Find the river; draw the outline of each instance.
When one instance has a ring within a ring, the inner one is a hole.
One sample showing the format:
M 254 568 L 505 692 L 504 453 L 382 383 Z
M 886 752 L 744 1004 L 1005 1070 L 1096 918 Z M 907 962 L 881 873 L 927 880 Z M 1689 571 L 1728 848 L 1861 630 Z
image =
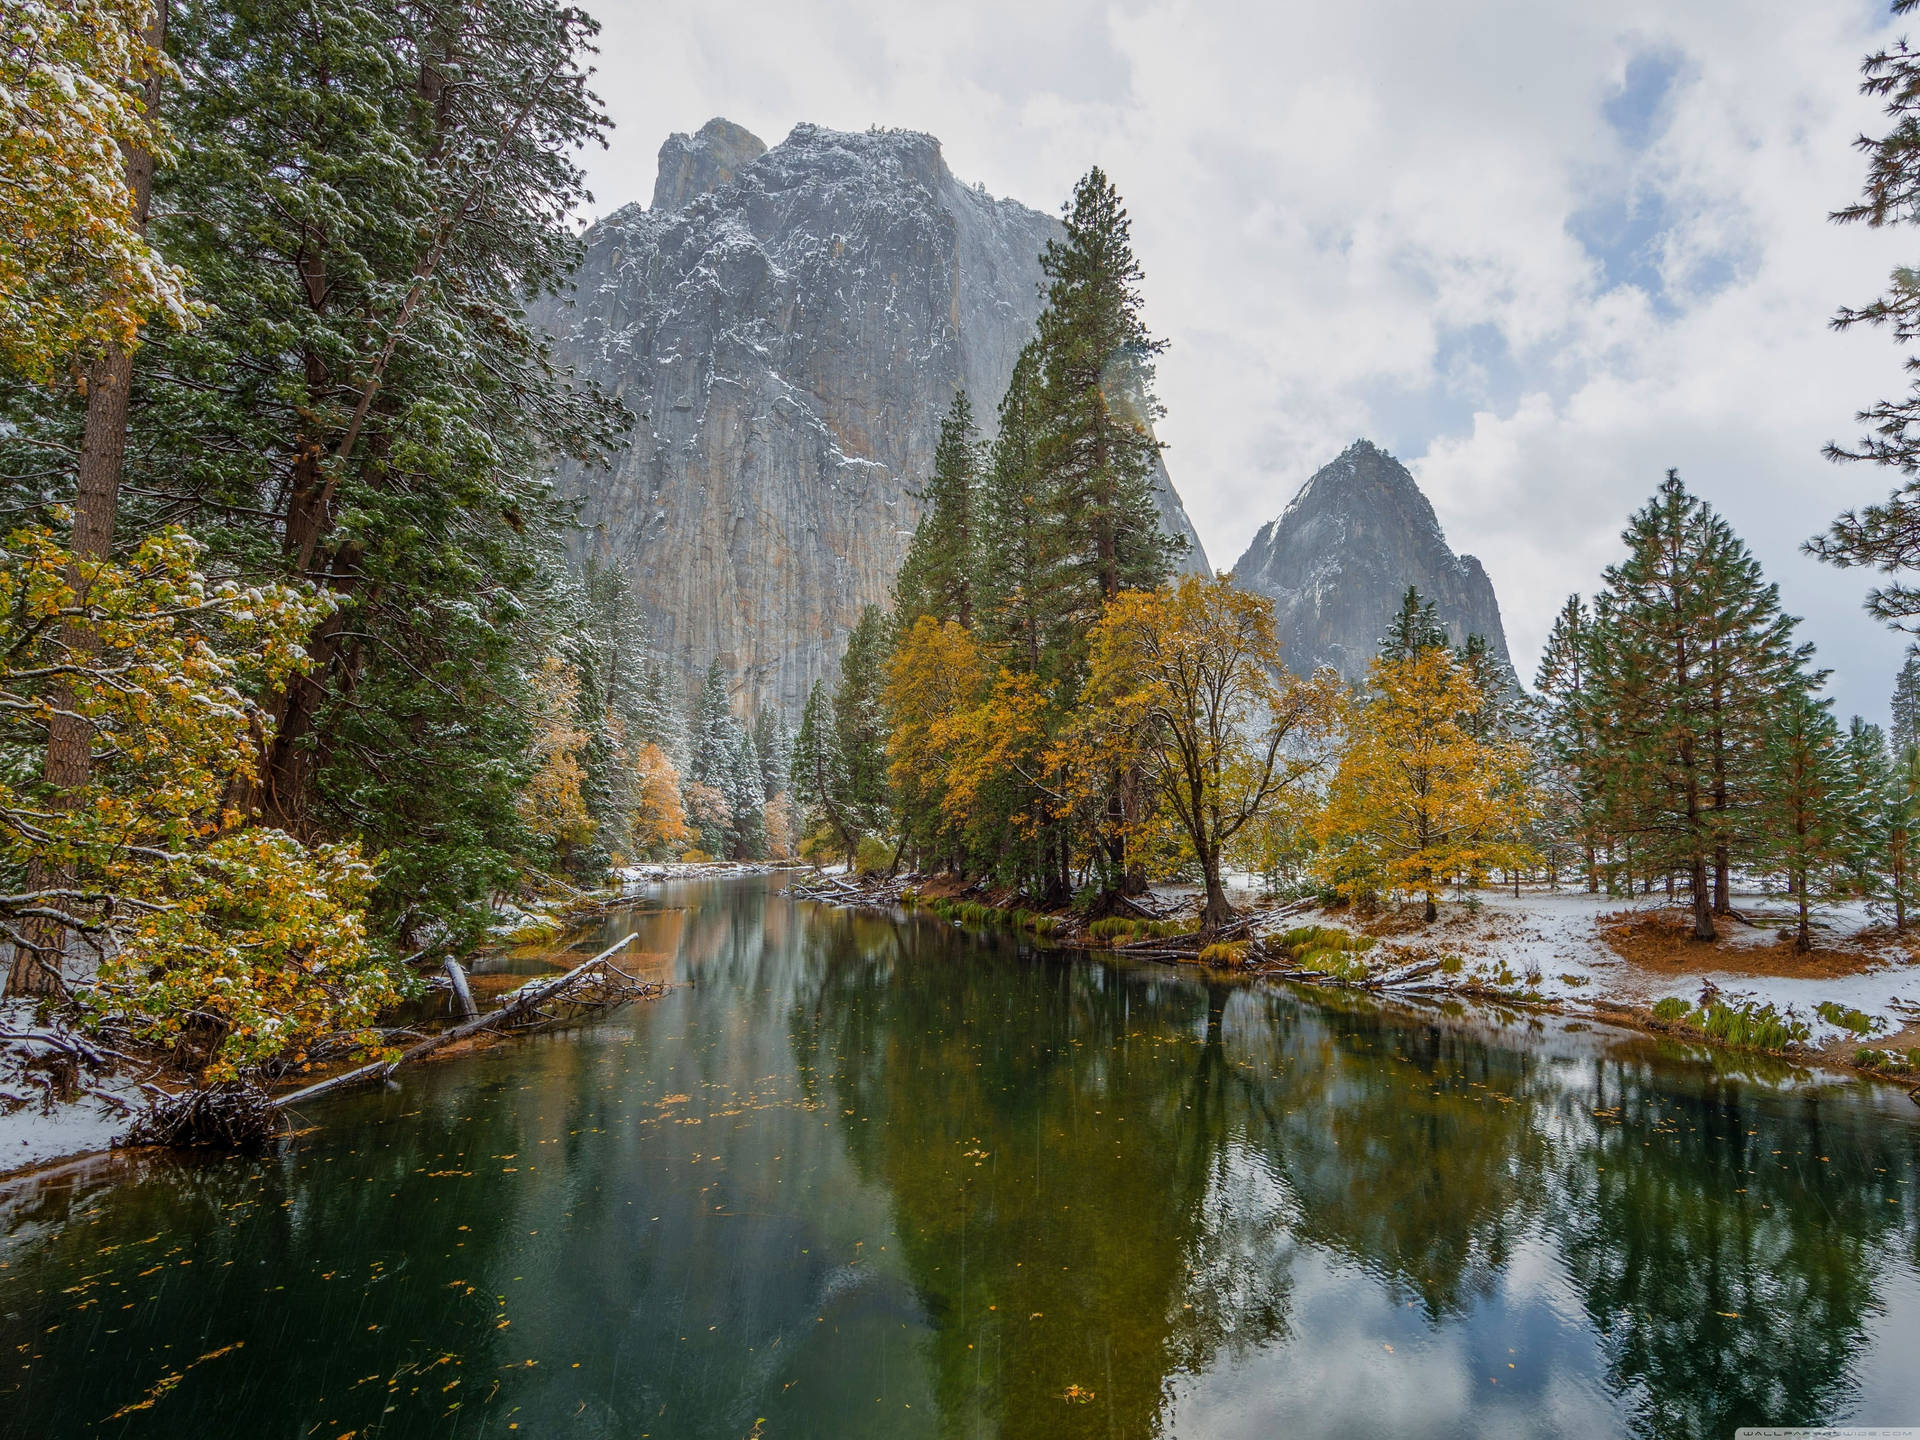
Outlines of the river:
M 767 877 L 659 887 L 605 923 L 608 940 L 640 930 L 631 962 L 677 983 L 660 1001 L 404 1074 L 393 1088 L 313 1104 L 303 1131 L 260 1160 L 111 1159 L 0 1188 L 0 1433 L 10 1436 L 351 1437 L 1145 1437 L 1730 1437 L 1738 1424 L 1920 1424 L 1920 1110 L 1895 1090 L 1522 1014 L 1425 1012 L 1356 995 L 1209 982 L 1191 971 L 1042 951 L 924 919 L 834 911 L 791 899 Z

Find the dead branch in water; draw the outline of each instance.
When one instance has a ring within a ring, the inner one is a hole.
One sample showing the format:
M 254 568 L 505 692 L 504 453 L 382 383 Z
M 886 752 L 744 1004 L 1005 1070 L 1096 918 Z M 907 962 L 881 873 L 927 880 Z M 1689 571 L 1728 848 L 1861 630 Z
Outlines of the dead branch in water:
M 531 983 L 512 993 L 498 1010 L 448 1028 L 402 1052 L 398 1057 L 360 1067 L 271 1100 L 276 1110 L 335 1091 L 390 1077 L 395 1070 L 459 1040 L 487 1031 L 515 1028 L 526 1029 L 561 1023 L 635 999 L 661 994 L 665 987 L 657 982 L 644 981 L 613 966 L 608 958 L 638 937 L 635 931 L 559 978 Z

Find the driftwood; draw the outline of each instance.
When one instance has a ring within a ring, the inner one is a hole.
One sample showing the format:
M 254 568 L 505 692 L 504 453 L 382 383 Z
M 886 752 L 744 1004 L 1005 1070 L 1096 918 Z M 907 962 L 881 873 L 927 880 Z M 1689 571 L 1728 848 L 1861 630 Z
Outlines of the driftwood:
M 459 1012 L 465 1020 L 477 1018 L 479 1013 L 468 985 L 465 971 L 457 960 L 450 956 L 444 960 L 444 966 Z
M 638 936 L 635 931 L 575 968 L 554 979 L 534 982 L 512 993 L 498 1010 L 449 1028 L 410 1047 L 394 1059 L 371 1063 L 273 1099 L 272 1105 L 277 1110 L 342 1089 L 387 1078 L 402 1065 L 415 1061 L 448 1045 L 484 1031 L 557 1023 L 637 997 L 661 993 L 663 987 L 618 970 L 608 958 Z
M 115 1143 L 120 1146 L 162 1146 L 174 1148 L 212 1148 L 255 1153 L 267 1144 L 277 1128 L 278 1118 L 267 1094 L 255 1084 L 238 1082 L 188 1091 L 161 1099 L 136 1118 L 128 1130 Z

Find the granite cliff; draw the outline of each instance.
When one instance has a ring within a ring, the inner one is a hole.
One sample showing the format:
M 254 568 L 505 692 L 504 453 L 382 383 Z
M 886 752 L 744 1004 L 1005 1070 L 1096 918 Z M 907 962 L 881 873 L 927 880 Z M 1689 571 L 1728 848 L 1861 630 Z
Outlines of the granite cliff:
M 1232 571 L 1240 586 L 1273 598 L 1279 635 L 1289 667 L 1302 674 L 1329 664 L 1351 679 L 1363 678 L 1380 638 L 1410 584 L 1431 600 L 1456 645 L 1475 632 L 1485 637 L 1498 659 L 1512 670 L 1497 600 L 1483 565 L 1472 555 L 1455 555 L 1447 543 L 1432 507 L 1405 466 L 1372 444 L 1360 439 L 1309 479 L 1278 518 L 1263 526 Z
M 652 206 L 620 208 L 590 229 L 572 296 L 541 308 L 558 360 L 622 397 L 640 420 L 610 472 L 563 466 L 559 483 L 582 507 L 578 556 L 624 569 L 660 647 L 693 681 L 718 657 L 747 711 L 773 704 L 794 717 L 815 680 L 833 675 L 846 635 L 865 604 L 885 601 L 918 514 L 914 494 L 928 474 L 940 419 L 962 386 L 988 425 L 1040 309 L 1038 257 L 1060 222 L 953 177 L 933 136 L 901 131 L 842 133 L 802 124 L 771 150 L 739 126 L 718 119 L 663 144 Z M 1190 539 L 1190 564 L 1205 569 L 1205 555 L 1162 469 L 1159 499 L 1167 528 Z

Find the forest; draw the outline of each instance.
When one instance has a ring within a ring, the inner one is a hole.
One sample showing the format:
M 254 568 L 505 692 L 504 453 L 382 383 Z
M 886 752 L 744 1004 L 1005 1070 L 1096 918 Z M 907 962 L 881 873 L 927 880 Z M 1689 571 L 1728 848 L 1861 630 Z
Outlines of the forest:
M 8 7 L 0 56 L 0 472 L 0 861 L 8 994 L 60 1006 L 211 1079 L 285 1075 L 323 1043 L 372 1044 L 372 1024 L 444 956 L 470 953 L 509 904 L 601 887 L 614 867 L 646 859 L 790 860 L 963 877 L 1023 906 L 1100 916 L 1168 877 L 1200 885 L 1207 933 L 1232 919 L 1229 876 L 1251 872 L 1281 892 L 1436 908 L 1456 888 L 1529 881 L 1682 897 L 1706 939 L 1744 875 L 1796 896 L 1804 947 L 1812 909 L 1838 896 L 1871 898 L 1906 927 L 1920 780 L 1920 651 L 1900 674 L 1892 733 L 1834 717 L 1813 652 L 1732 528 L 1671 473 L 1625 526 L 1624 557 L 1560 613 L 1530 693 L 1474 638 L 1450 645 L 1429 601 L 1409 590 L 1363 683 L 1285 671 L 1265 600 L 1182 571 L 1153 508 L 1155 361 L 1126 208 L 1104 172 L 1086 171 L 1043 258 L 1046 308 L 983 437 L 972 396 L 954 395 L 891 605 L 869 607 L 792 733 L 777 713 L 738 714 L 717 660 L 693 695 L 653 646 L 616 570 L 572 563 L 557 463 L 606 464 L 640 417 L 557 366 L 529 305 L 563 292 L 580 254 L 581 148 L 603 143 L 609 119 L 590 82 L 596 23 L 548 0 L 358 6 L 335 0 L 35 0 Z M 1914 489 L 1840 521 L 1814 547 L 1831 562 L 1901 569 L 1915 558 Z M 1840 219 L 1898 223 L 1914 161 L 1895 134 L 1876 151 L 1867 201 Z M 1913 400 L 1882 404 L 1855 458 L 1911 468 Z M 1841 319 L 1905 329 L 1918 302 L 1909 288 Z M 1874 593 L 1883 619 L 1911 618 L 1920 602 L 1897 583 Z M 1892 55 L 1877 72 L 1896 97 L 1912 63 Z

